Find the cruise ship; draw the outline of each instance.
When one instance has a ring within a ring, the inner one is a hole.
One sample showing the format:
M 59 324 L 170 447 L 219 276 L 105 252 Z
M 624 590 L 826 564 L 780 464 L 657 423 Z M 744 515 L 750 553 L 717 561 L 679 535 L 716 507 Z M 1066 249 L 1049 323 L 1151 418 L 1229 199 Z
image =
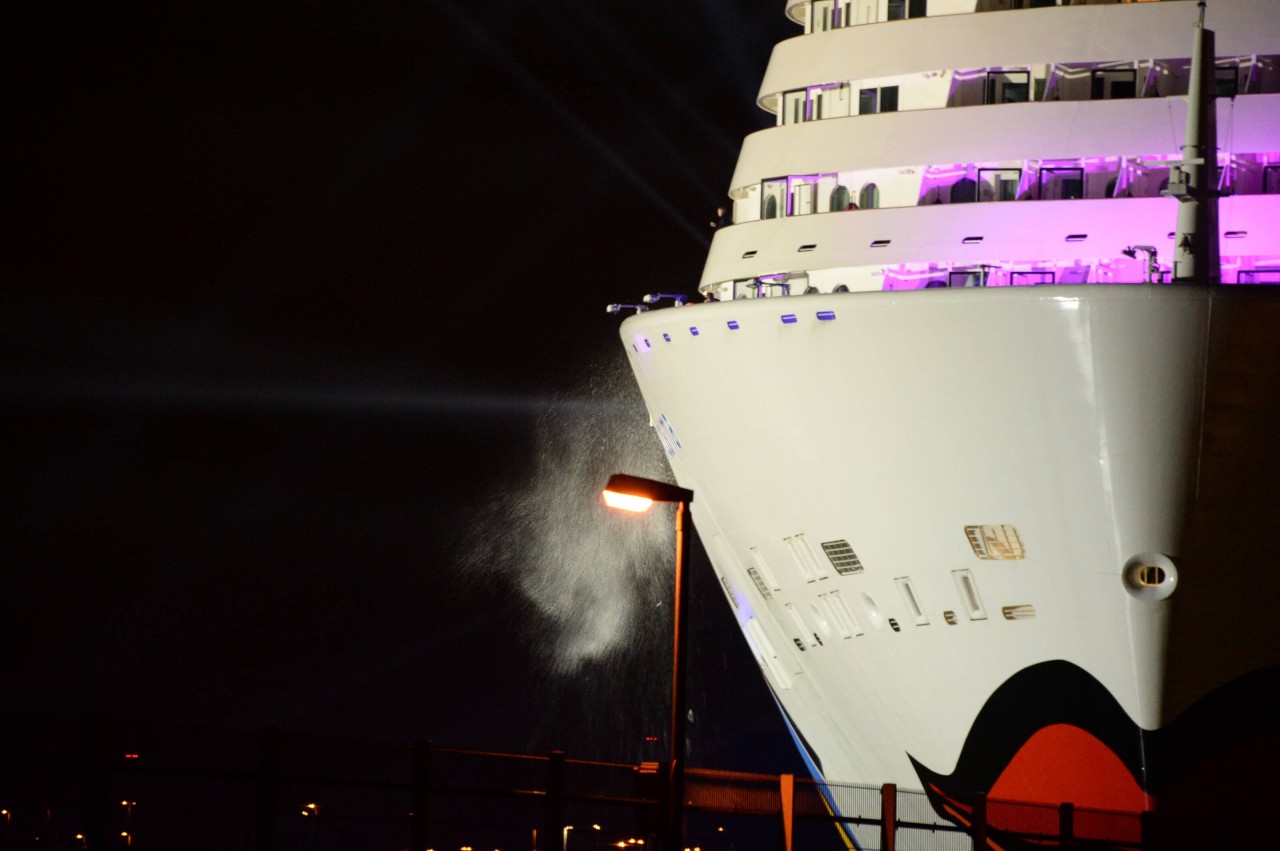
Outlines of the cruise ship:
M 696 493 L 692 516 L 744 636 L 816 777 L 925 790 L 938 813 L 965 825 L 975 796 L 1130 813 L 1266 811 L 1280 790 L 1280 616 L 1280 572 L 1274 553 L 1280 503 L 1280 2 L 1264 0 L 787 0 L 782 10 L 801 29 L 774 48 L 757 100 L 777 124 L 746 137 L 728 193 L 733 221 L 716 230 L 695 298 L 645 296 L 619 332 L 675 481 Z

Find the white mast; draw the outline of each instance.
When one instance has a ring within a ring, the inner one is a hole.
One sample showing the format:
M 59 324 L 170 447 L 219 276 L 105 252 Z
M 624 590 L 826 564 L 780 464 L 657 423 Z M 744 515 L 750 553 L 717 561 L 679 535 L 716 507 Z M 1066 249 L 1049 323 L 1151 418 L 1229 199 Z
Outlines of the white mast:
M 1220 283 L 1219 240 L 1217 206 L 1217 159 L 1215 89 L 1215 34 L 1204 27 L 1206 1 L 1199 0 L 1199 16 L 1194 37 L 1184 144 L 1177 182 L 1171 183 L 1168 194 L 1179 200 L 1173 269 L 1174 283 Z

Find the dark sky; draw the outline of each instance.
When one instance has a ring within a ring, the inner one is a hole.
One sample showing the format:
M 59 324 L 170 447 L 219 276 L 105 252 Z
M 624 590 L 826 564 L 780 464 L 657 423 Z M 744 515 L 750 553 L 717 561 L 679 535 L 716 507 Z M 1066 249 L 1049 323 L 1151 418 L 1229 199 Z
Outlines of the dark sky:
M 0 635 L 5 671 L 0 710 L 255 726 L 532 751 L 558 746 L 599 758 L 636 759 L 639 735 L 664 717 L 648 697 L 619 698 L 617 686 L 665 678 L 665 650 L 649 636 L 565 679 L 547 661 L 550 624 L 517 590 L 528 547 L 492 519 L 549 466 L 545 444 L 565 445 L 578 399 L 643 428 L 644 411 L 603 382 L 623 360 L 607 304 L 657 290 L 693 292 L 706 251 L 709 213 L 724 196 L 742 135 L 768 123 L 753 101 L 772 43 L 794 32 L 777 0 L 426 2 L 400 4 L 10 3 L 1 10 L 6 74 L 6 269 L 0 291 Z M 703 561 L 694 669 L 711 686 L 694 689 L 696 752 L 721 765 L 753 738 L 775 743 L 781 728 Z

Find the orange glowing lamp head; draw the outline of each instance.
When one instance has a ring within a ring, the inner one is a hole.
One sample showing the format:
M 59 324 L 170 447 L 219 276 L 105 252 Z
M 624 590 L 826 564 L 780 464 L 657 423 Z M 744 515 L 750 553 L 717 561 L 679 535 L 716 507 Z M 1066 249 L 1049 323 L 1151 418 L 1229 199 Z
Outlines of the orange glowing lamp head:
M 674 485 L 640 477 L 623 474 L 614 474 L 610 478 L 603 492 L 604 501 L 607 506 L 634 512 L 643 512 L 648 510 L 654 502 L 665 502 L 690 503 L 693 499 L 693 491 Z

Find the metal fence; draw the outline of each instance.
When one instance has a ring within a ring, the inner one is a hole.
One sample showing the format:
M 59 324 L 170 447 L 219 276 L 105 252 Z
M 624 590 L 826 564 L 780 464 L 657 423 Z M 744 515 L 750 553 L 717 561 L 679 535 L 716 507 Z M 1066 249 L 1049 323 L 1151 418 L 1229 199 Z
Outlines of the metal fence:
M 499 851 L 584 851 L 657 844 L 668 787 L 665 763 L 630 764 L 579 760 L 559 751 L 544 755 L 508 754 L 411 744 L 288 735 L 274 729 L 251 732 L 83 721 L 0 718 L 0 849 L 140 849 L 144 851 L 416 851 L 472 848 Z M 684 847 L 706 851 L 848 851 L 971 851 L 995 849 L 1151 851 L 1266 846 L 1271 830 L 1183 813 L 1161 816 L 992 800 L 980 795 L 960 806 L 933 800 L 921 791 L 692 767 L 685 773 Z

